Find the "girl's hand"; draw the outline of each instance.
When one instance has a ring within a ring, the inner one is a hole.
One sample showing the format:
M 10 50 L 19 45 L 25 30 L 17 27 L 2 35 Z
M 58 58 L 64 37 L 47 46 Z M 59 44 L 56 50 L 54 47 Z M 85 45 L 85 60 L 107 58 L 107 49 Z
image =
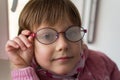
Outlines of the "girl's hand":
M 27 30 L 23 30 L 21 34 L 13 39 L 14 40 L 8 40 L 6 44 L 5 49 L 8 55 L 9 59 L 11 63 L 12 69 L 17 69 L 24 68 L 30 65 L 31 62 L 33 57 L 33 37 L 28 35 L 32 34 L 31 33 L 31 32 Z

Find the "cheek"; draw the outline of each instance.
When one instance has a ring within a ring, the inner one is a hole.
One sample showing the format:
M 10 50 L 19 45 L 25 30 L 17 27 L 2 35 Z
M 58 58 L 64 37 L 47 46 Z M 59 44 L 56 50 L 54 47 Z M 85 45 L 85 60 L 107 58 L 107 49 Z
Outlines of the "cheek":
M 78 54 L 79 52 L 80 54 L 82 50 L 81 45 L 81 44 L 77 42 L 78 43 L 75 43 L 72 47 L 73 51 Z
M 53 51 L 50 47 L 43 44 L 37 43 L 36 41 L 35 46 L 35 50 L 34 48 L 35 52 L 35 56 L 36 60 L 37 61 L 39 65 L 43 65 L 45 62 L 45 64 L 48 63 L 52 56 Z
M 76 59 L 80 60 L 78 59 L 80 59 L 80 55 L 82 51 L 81 44 L 80 43 L 76 43 L 72 46 L 71 50 L 72 48 L 72 52 L 75 57 L 76 55 Z

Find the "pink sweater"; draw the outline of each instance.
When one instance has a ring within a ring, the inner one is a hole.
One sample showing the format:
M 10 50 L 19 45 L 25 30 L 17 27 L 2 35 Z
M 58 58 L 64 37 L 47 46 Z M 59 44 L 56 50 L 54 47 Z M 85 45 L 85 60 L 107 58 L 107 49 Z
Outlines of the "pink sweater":
M 12 79 L 15 80 L 120 80 L 120 72 L 117 67 L 115 63 L 107 57 L 107 56 L 100 52 L 87 49 L 84 51 L 84 55 L 85 54 L 87 55 L 84 68 L 83 69 L 79 76 L 78 75 L 77 79 L 56 79 L 58 78 L 54 79 L 50 78 L 51 77 L 44 76 L 41 74 L 42 75 L 38 77 L 34 69 L 35 68 L 29 67 L 22 69 L 12 71 Z

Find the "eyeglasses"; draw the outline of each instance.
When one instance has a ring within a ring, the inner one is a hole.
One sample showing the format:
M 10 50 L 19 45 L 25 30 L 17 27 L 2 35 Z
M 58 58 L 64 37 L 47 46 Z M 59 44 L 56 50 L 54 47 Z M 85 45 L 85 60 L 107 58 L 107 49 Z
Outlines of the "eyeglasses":
M 63 32 L 57 32 L 55 29 L 51 28 L 45 28 L 38 30 L 35 34 L 35 38 L 41 43 L 47 45 L 54 43 L 59 37 L 59 35 L 60 33 L 64 35 L 65 39 L 69 40 L 67 41 L 75 42 L 80 41 L 84 36 L 87 31 L 87 30 L 82 27 L 76 26 L 72 26 L 70 27 Z

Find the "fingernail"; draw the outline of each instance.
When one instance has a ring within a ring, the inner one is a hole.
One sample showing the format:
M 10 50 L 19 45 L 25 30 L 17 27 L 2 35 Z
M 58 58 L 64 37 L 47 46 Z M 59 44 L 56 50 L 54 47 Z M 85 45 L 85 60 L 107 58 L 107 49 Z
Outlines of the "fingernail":
M 35 33 L 31 33 L 30 35 L 33 39 L 35 37 Z

